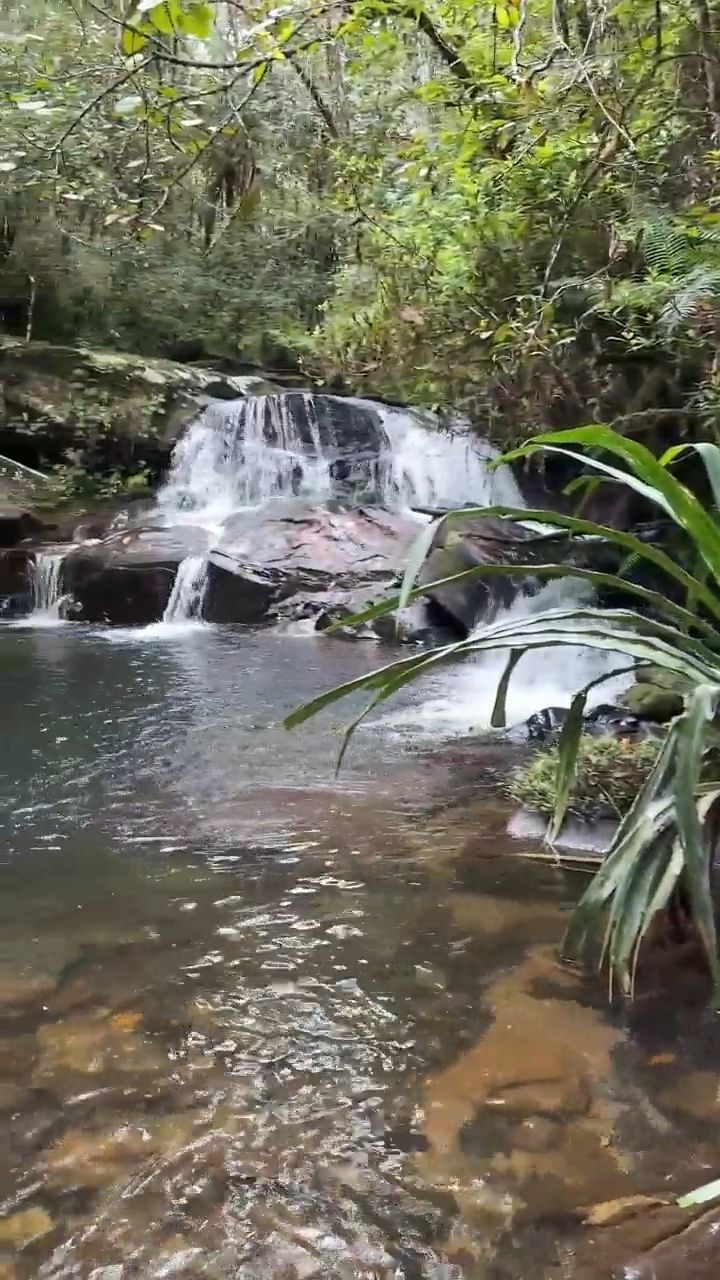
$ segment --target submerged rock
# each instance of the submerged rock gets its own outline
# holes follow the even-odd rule
[[[46,1235],[54,1229],[54,1223],[47,1211],[39,1206],[35,1206],[0,1220],[0,1247],[9,1246],[19,1249],[24,1248],[34,1240]]]
[[[720,1270],[720,1210],[715,1208],[695,1221],[613,1271],[613,1280],[681,1280],[716,1280]]]

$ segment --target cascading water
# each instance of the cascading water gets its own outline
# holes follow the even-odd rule
[[[457,424],[454,430],[442,430],[434,418],[395,409],[378,407],[387,442],[380,464],[380,496],[385,505],[409,509],[440,511],[470,505],[486,505],[525,506],[522,496],[509,467],[490,468],[488,464],[497,457],[497,451],[485,441],[479,440],[462,424]]]
[[[175,448],[169,476],[158,497],[157,514],[169,524],[194,524],[218,534],[227,518],[240,509],[260,505],[276,497],[303,496],[319,502],[327,501],[332,491],[328,461],[322,448],[312,395],[296,393],[304,409],[314,449],[314,457],[300,435],[297,416],[292,410],[290,396],[258,396],[212,405],[191,426]]]
[[[62,599],[61,586],[61,573],[64,553],[50,553],[38,551],[34,555],[32,571],[32,583],[33,605],[31,620],[35,625],[51,625],[61,621],[60,608]]]
[[[175,623],[200,620],[202,616],[202,608],[208,580],[208,561],[202,556],[188,556],[179,563],[170,597],[164,612],[162,623]]]
[[[394,511],[424,513],[472,505],[525,507],[520,491],[510,468],[488,466],[498,455],[488,443],[478,439],[463,423],[444,431],[434,415],[390,407],[375,402],[293,392],[212,404],[191,426],[175,448],[169,476],[158,497],[155,516],[163,525],[192,525],[207,538],[207,549],[223,545],[223,533],[234,514],[273,502],[299,500],[318,507],[334,500],[353,507],[373,502]],[[423,686],[424,702],[389,714],[400,723],[424,724],[432,734],[477,731],[489,727],[496,686],[507,656],[499,650],[445,671]],[[556,651],[537,650],[524,655],[511,681],[507,710],[509,724],[549,705],[567,705],[576,689],[618,666],[615,656],[579,646]],[[206,557],[194,554],[181,561],[162,624],[201,618],[208,569]],[[519,595],[507,611],[508,618],[521,618],[548,608],[576,605],[588,599],[582,587],[570,579],[548,584],[533,595]],[[595,701],[611,697],[617,682],[597,688]]]

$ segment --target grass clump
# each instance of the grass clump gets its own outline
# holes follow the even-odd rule
[[[637,742],[610,736],[601,737],[586,735],[580,738],[575,776],[570,793],[567,812],[582,820],[592,821],[602,818],[619,818],[627,813],[656,761],[660,745],[657,740],[650,739]],[[509,796],[525,808],[547,815],[554,813],[559,766],[559,752],[556,746],[539,753],[513,773],[507,788]]]

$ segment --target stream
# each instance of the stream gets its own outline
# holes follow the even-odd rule
[[[513,1278],[599,1275],[596,1239],[576,1218],[577,1208],[619,1196],[697,1184],[718,1171],[706,1126],[715,1105],[717,1032],[691,985],[672,1008],[641,1001],[631,1022],[606,1010],[605,993],[557,965],[555,952],[576,888],[573,878],[521,860],[492,784],[508,753],[415,750],[409,731],[388,718],[361,734],[339,783],[332,780],[338,716],[287,734],[277,722],[300,697],[363,670],[373,658],[366,647],[335,641],[197,628],[166,640],[60,627],[0,631],[4,712],[14,734],[4,737],[0,767],[7,835],[0,867],[0,1102],[7,1155],[1,1174],[3,1277],[243,1277]]]
[[[291,629],[219,626],[202,622],[202,555],[183,560],[162,621],[137,629],[61,622],[57,559],[38,560],[34,614],[0,627],[2,848],[0,852],[0,1255],[0,1280],[162,1280],[601,1280],[615,1265],[630,1280],[634,1253],[678,1227],[673,1207],[606,1226],[592,1225],[591,1207],[626,1197],[677,1195],[720,1174],[717,1138],[719,1030],[695,970],[655,971],[632,1011],[609,1006],[604,985],[558,962],[559,944],[581,883],[578,874],[529,858],[539,847],[508,835],[509,810],[498,785],[524,748],[462,736],[486,725],[499,667],[470,663],[411,691],[360,730],[339,778],[334,777],[340,734],[354,707],[341,704],[289,734],[281,718],[302,700],[371,669],[379,647]],[[519,668],[512,718],[564,698],[597,655],[578,649],[558,664],[539,654]],[[511,605],[522,612],[549,603],[541,595]],[[178,464],[164,497],[183,486]],[[267,478],[267,455],[259,445],[259,471]]]

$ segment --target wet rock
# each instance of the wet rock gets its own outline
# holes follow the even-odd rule
[[[31,1095],[29,1090],[21,1085],[8,1081],[0,1080],[0,1113],[4,1113],[17,1111],[28,1099]]]
[[[646,1213],[667,1203],[660,1198],[641,1195],[636,1195],[603,1202],[582,1210],[584,1224],[590,1226],[614,1226],[642,1213]]]
[[[0,501],[0,547],[14,547],[18,542],[39,532],[43,527],[43,523],[31,510],[12,504]]]
[[[661,1105],[671,1110],[679,1111],[699,1120],[716,1120],[720,1114],[720,1077],[716,1072],[698,1071],[683,1076],[679,1081],[663,1091],[658,1098]]]
[[[435,544],[417,576],[419,585],[425,585],[481,565],[522,563],[528,559],[528,549],[523,545],[535,536],[522,526],[494,517],[477,519],[455,519],[441,525]],[[494,574],[486,577],[479,576],[460,583],[447,584],[428,591],[428,597],[440,617],[464,637],[481,621],[491,621],[498,609],[511,603],[518,591],[511,577]]]
[[[0,1017],[14,1017],[23,1015],[27,1010],[36,1007],[42,1007],[56,988],[56,981],[52,978],[30,977],[20,974],[0,972]]]
[[[0,1247],[10,1247],[21,1249],[25,1247],[33,1241],[46,1235],[54,1229],[54,1222],[46,1210],[40,1207],[32,1207],[0,1220]]]
[[[37,1051],[37,1045],[35,1037],[31,1035],[23,1035],[13,1036],[1,1035],[0,1040],[0,1075],[9,1076],[15,1079],[25,1078],[30,1070]]]
[[[160,620],[169,599],[178,565],[182,559],[205,547],[203,534],[190,528],[182,530],[139,529],[112,536],[98,544],[82,546],[70,552],[63,561],[63,583],[73,602],[67,607],[67,616],[73,620],[114,625],[144,625]]]
[[[68,1190],[78,1188],[98,1188],[114,1184],[126,1172],[157,1153],[161,1149],[158,1139],[140,1125],[123,1125],[115,1129],[98,1134],[75,1130],[68,1131],[46,1156],[44,1167],[45,1184],[56,1190]]]
[[[720,1270],[720,1210],[715,1208],[669,1237],[615,1269],[612,1274],[614,1280],[681,1280],[716,1280]]]
[[[24,609],[27,613],[32,606],[32,563],[30,553],[23,548],[15,548],[8,550],[0,550],[0,616],[7,618],[19,615],[23,612],[23,604],[28,606]]]
[[[511,1135],[511,1142],[514,1147],[527,1152],[535,1153],[548,1150],[558,1144],[562,1136],[562,1129],[558,1124],[544,1116],[538,1115],[526,1118],[513,1128]]]

